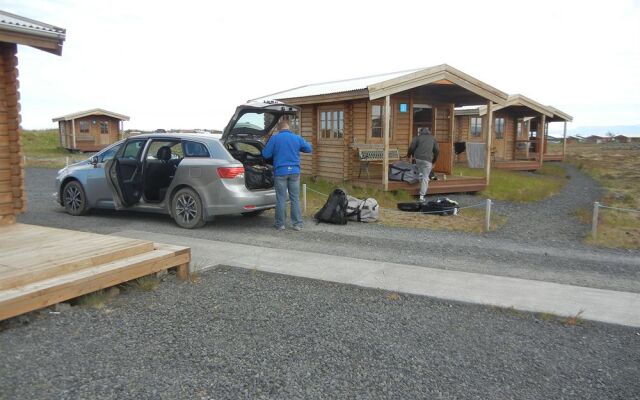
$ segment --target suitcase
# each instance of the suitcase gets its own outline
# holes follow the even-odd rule
[[[408,202],[406,203],[397,203],[397,208],[402,211],[413,212],[417,212],[421,211],[421,204],[418,202]]]

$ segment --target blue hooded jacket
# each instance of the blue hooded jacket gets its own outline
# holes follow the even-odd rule
[[[312,146],[301,137],[288,130],[282,130],[271,137],[266,146],[262,152],[263,157],[269,159],[273,159],[274,172],[275,176],[287,175],[300,173],[300,152],[312,153]]]

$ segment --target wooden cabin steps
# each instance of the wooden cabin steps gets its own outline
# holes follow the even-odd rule
[[[188,273],[188,265],[190,261],[190,249],[186,247],[158,244],[153,244],[152,250],[106,262],[101,264],[88,266],[39,279],[17,286],[0,290],[0,320],[54,304],[147,275],[174,267],[178,267],[178,274],[185,279]]]
[[[14,316],[147,275],[165,269],[177,267],[179,276],[185,280],[188,276],[188,266],[191,257],[190,248],[156,243],[150,241],[24,224],[0,226],[0,320]]]

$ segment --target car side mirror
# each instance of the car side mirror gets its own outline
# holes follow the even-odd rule
[[[95,167],[97,167],[97,165],[99,162],[99,158],[96,156],[92,156],[90,160],[91,160],[91,164]]]

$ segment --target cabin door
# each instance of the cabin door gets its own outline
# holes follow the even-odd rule
[[[454,107],[452,103],[433,106],[433,113],[432,132],[438,142],[440,152],[437,160],[433,168],[434,172],[438,172],[446,174],[451,174],[453,169],[453,125]]]
[[[494,152],[496,160],[505,160],[505,118],[501,117],[494,118],[492,126],[493,131],[492,134],[492,151]]]

